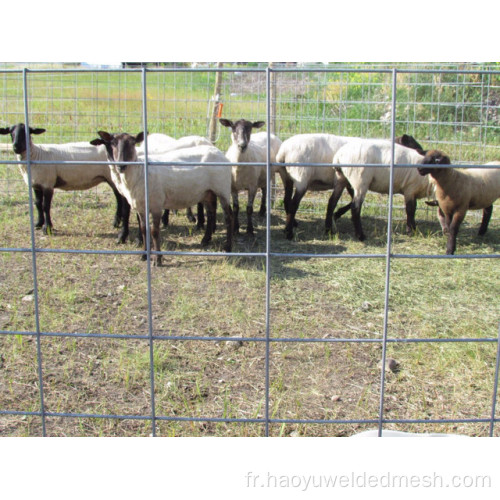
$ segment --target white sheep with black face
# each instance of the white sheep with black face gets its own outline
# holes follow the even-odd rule
[[[276,158],[277,162],[284,163],[291,182],[285,190],[285,208],[287,215],[285,231],[287,239],[293,239],[293,229],[297,225],[296,216],[301,200],[308,190],[319,191],[334,189],[335,197],[339,198],[347,184],[341,185],[334,168],[315,164],[331,164],[336,151],[352,138],[323,133],[314,133],[312,134],[301,134],[295,135],[283,141]],[[307,164],[304,166],[298,166],[288,165],[296,163]],[[295,186],[295,193],[292,192]]]
[[[117,207],[113,226],[118,227],[122,221],[123,199],[112,180],[108,165],[106,152],[104,147],[98,148],[93,147],[87,142],[80,142],[57,144],[35,144],[32,139],[32,135],[38,135],[44,133],[46,129],[29,127],[29,138],[30,160],[38,162],[53,162],[55,163],[31,164],[31,180],[35,197],[38,219],[36,223],[36,228],[42,228],[45,234],[53,232],[53,227],[51,217],[51,203],[55,188],[67,191],[78,190],[87,190],[103,182],[107,183],[112,189],[116,197]],[[26,127],[22,122],[14,126],[0,129],[0,135],[11,135],[14,151],[20,160],[27,161],[27,140]],[[28,186],[28,170],[26,164],[18,164],[24,180]],[[102,162],[93,164],[82,164],[72,163],[64,164],[55,162],[87,162],[89,161]]]
[[[357,137],[340,136],[324,133],[313,133],[311,134],[299,134],[291,137],[283,142],[277,155],[277,161],[286,164],[286,168],[291,184],[285,190],[285,206],[287,217],[285,232],[288,239],[293,239],[293,228],[297,225],[296,216],[301,200],[307,191],[320,191],[334,189],[329,200],[325,220],[325,228],[328,233],[332,230],[332,215],[337,203],[345,188],[353,196],[352,189],[344,176],[340,175],[336,169],[323,165],[332,163],[334,156],[339,149],[350,142],[361,140]],[[396,138],[395,142],[417,150],[422,151],[420,144],[411,136],[405,134]],[[337,218],[351,207],[348,205],[337,214]],[[294,163],[307,165],[303,166],[288,165]],[[293,187],[296,188],[292,198]]]
[[[196,135],[186,136],[176,139],[164,134],[157,133],[147,135],[148,149],[148,155],[161,154],[171,151],[203,145],[212,146],[212,142],[205,137]],[[186,215],[191,222],[197,222],[197,228],[200,229],[204,227],[204,220],[203,205],[198,203],[197,210],[197,219],[193,214],[192,207],[186,208]],[[137,148],[139,160],[144,158],[145,144],[143,141]],[[165,210],[162,217],[163,226],[167,227],[169,222],[169,210]]]
[[[227,237],[224,249],[229,252],[232,246],[232,213],[230,205],[231,187],[231,167],[225,155],[214,146],[199,146],[192,148],[185,148],[158,155],[148,156],[149,211],[152,216],[152,225],[153,251],[160,251],[160,235],[159,226],[163,209],[180,209],[189,207],[200,202],[204,203],[207,213],[207,225],[202,244],[207,245],[211,239],[215,223],[216,201],[218,197],[224,211],[227,229]],[[95,146],[104,145],[109,159],[112,163],[109,167],[120,191],[139,216],[144,243],[146,243],[145,234],[145,182],[143,165],[128,165],[123,163],[138,161],[136,145],[143,141],[143,132],[133,136],[129,134],[112,134],[100,130],[99,138],[90,142]],[[155,264],[161,265],[161,255],[156,255]],[[177,163],[174,165],[164,165],[160,163]]]
[[[221,117],[220,124],[231,129],[231,137],[232,143],[225,154],[231,163],[246,163],[250,165],[234,165],[232,169],[232,195],[235,226],[235,232],[239,232],[239,224],[238,219],[239,209],[238,192],[244,190],[248,191],[247,211],[247,233],[254,235],[254,230],[252,218],[254,201],[258,189],[262,189],[262,201],[260,214],[264,216],[266,209],[266,165],[252,165],[252,163],[267,163],[267,132],[252,134],[252,130],[264,126],[265,122],[261,121],[252,122],[244,119],[235,122]],[[270,162],[274,163],[276,159],[276,153],[279,149],[281,141],[276,135],[270,133]],[[270,174],[279,173],[284,183],[286,183],[286,171],[279,167],[273,167]]]
[[[425,178],[432,178],[435,184],[438,204],[438,217],[444,232],[448,237],[446,249],[446,254],[454,254],[456,247],[456,241],[459,228],[468,210],[483,209],[482,222],[478,233],[481,237],[486,233],[493,209],[493,204],[500,196],[500,162],[490,162],[485,165],[498,166],[498,168],[479,168],[459,169],[448,167],[419,167],[418,172]],[[429,159],[426,163],[432,165],[451,165],[448,157],[430,154]]]
[[[392,141],[377,139],[359,139],[350,142],[338,150],[334,157],[333,161],[339,175],[348,181],[354,192],[350,207],[356,236],[362,242],[365,238],[361,223],[360,212],[367,192],[371,191],[383,194],[388,194],[390,190],[390,167],[378,167],[374,165],[390,165],[392,157]],[[407,218],[407,231],[410,235],[416,229],[415,215],[417,199],[434,196],[435,184],[431,179],[420,176],[416,168],[410,166],[394,168],[393,177],[393,193],[404,195]],[[415,150],[398,144],[394,144],[394,165],[419,165],[430,161],[428,157]],[[339,210],[342,214],[350,205]],[[434,153],[444,156],[441,152],[434,151]]]

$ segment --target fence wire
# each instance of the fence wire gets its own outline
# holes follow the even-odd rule
[[[271,159],[269,149],[266,164],[267,174],[266,250],[259,252],[236,252],[224,255],[219,252],[169,251],[151,251],[149,219],[146,223],[147,245],[146,251],[42,248],[36,246],[31,175],[29,187],[30,247],[0,248],[1,253],[22,253],[31,256],[34,303],[34,330],[0,330],[2,336],[30,337],[36,340],[37,383],[39,394],[39,409],[24,411],[1,408],[0,415],[40,417],[43,436],[48,435],[46,424],[47,418],[137,420],[150,422],[152,436],[158,434],[158,422],[253,423],[265,426],[265,436],[270,435],[270,426],[286,424],[362,424],[377,427],[380,436],[388,424],[443,424],[476,423],[489,425],[489,436],[494,436],[500,360],[500,330],[496,337],[466,338],[391,338],[388,334],[388,321],[391,304],[391,265],[399,259],[498,259],[499,254],[452,255],[397,254],[392,249],[394,211],[392,186],[386,206],[387,242],[385,253],[289,253],[272,250],[271,207],[277,195],[271,188]],[[48,93],[59,94],[65,113],[69,113],[71,125],[61,119],[60,131],[51,131],[47,138],[55,142],[94,133],[97,128],[126,129],[156,131],[150,124],[160,122],[169,112],[165,107],[172,89],[163,93],[159,89],[169,86],[165,74],[174,73],[174,126],[170,130],[174,137],[197,133],[208,135],[212,105],[219,97],[212,95],[214,74],[218,71],[228,74],[223,84],[224,112],[228,116],[266,116],[268,124],[274,123],[276,134],[284,139],[298,133],[327,132],[364,137],[389,136],[393,142],[402,125],[405,132],[421,137],[417,132],[423,128],[429,131],[424,139],[442,145],[459,164],[482,164],[498,154],[499,148],[488,140],[499,132],[497,110],[500,102],[499,73],[491,70],[437,69],[312,69],[272,65],[254,68],[153,68],[102,70],[60,69],[0,70],[4,83],[3,120],[12,123],[23,120],[28,127],[40,117],[29,108],[34,95]],[[222,336],[158,335],[155,331],[153,314],[152,257],[158,254],[190,258],[202,257],[265,259],[265,334],[256,337]],[[381,338],[321,337],[276,337],[271,335],[273,296],[271,290],[272,264],[275,259],[380,259],[385,261],[383,331]],[[146,281],[148,333],[144,335],[55,332],[44,331],[40,324],[38,269],[37,257],[45,253],[88,255],[146,255],[147,276]],[[270,389],[273,382],[270,353],[276,344],[373,344],[382,346],[378,418],[330,419],[278,418],[271,413]],[[163,342],[222,342],[253,342],[264,345],[264,415],[260,417],[193,417],[159,414],[155,400],[155,344]],[[391,344],[419,344],[424,343],[497,344],[490,417],[409,419],[389,418],[384,415],[387,347]],[[44,364],[41,345],[42,339],[51,337],[82,339],[115,339],[148,341],[149,382],[149,414],[112,414],[47,411],[44,399]],[[201,100],[187,98],[197,84],[192,75],[202,71],[206,78],[201,90],[206,96]],[[13,189],[26,189],[20,180],[8,177],[1,180],[2,188],[8,196]],[[115,116],[99,105],[101,100],[119,100],[121,109]],[[467,99],[470,86],[479,87],[484,98],[477,102]],[[92,89],[87,98],[81,98],[80,82],[89,80]],[[428,101],[418,99],[422,86],[431,86],[432,98]],[[16,97],[7,96],[8,80],[16,80]],[[17,163],[4,150],[0,159],[7,167]],[[362,109],[361,118],[353,118],[351,111],[362,103],[370,105]],[[147,86],[154,79],[158,95],[151,96]],[[28,173],[37,162],[30,161],[29,148],[26,162]],[[144,163],[146,189],[149,193],[147,158]],[[61,113],[50,108],[50,101],[44,116]],[[310,98],[310,89],[317,86],[316,98]],[[445,120],[441,115],[449,108],[453,110]],[[404,109],[404,119],[398,121],[399,109]],[[218,135],[221,150],[229,143],[223,141]],[[395,168],[393,160],[390,165],[391,179]],[[201,108],[206,108],[206,115],[200,118]],[[328,79],[333,73],[339,77],[334,81]],[[459,141],[450,140],[450,130]],[[472,153],[465,146],[472,144],[475,148]],[[423,114],[431,115],[432,119],[421,119]],[[248,95],[255,96],[248,107]],[[68,78],[75,84],[68,87]]]

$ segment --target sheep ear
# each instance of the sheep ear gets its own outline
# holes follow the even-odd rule
[[[445,155],[441,155],[441,157],[439,159],[439,164],[445,164],[450,165],[451,163],[450,159],[449,157]]]
[[[0,128],[0,135],[5,135],[10,134],[10,128]]]
[[[253,122],[252,125],[253,128],[260,128],[265,125],[265,122],[263,121],[255,121],[257,122]]]
[[[101,139],[95,139],[91,141],[90,140],[90,144],[96,146],[105,144],[103,140]]]
[[[38,135],[43,133],[47,130],[43,128],[33,128],[29,127],[29,130],[30,134]]]
[[[408,145],[409,141],[409,136],[407,134],[403,134],[401,137],[401,145],[406,146]]]
[[[227,119],[221,118],[219,120],[220,124],[226,127],[233,128],[234,125],[232,121]]]
[[[136,135],[135,140],[136,144],[139,144],[144,141],[144,132],[141,132]]]
[[[105,131],[97,131],[98,135],[100,136],[104,143],[108,143],[111,142],[112,138],[112,135]]]

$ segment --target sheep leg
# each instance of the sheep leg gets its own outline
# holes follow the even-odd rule
[[[238,192],[232,192],[233,211],[234,225],[234,232],[236,235],[239,234],[239,207]]]
[[[164,228],[168,227],[169,221],[169,210],[167,209],[165,209],[162,215],[162,223]]]
[[[214,220],[216,216],[216,197],[214,193],[210,191],[207,195],[205,202],[205,207],[207,214],[207,222],[204,236],[201,242],[201,246],[207,246],[212,238],[214,224]]]
[[[197,229],[203,229],[205,222],[204,208],[203,203],[198,203],[197,206],[197,226],[196,224]],[[213,230],[215,230],[215,223],[214,226]]]
[[[336,177],[334,191],[341,190],[338,196],[337,203],[341,195],[344,188],[347,189],[352,201],[354,197],[354,191],[352,187],[346,177],[342,173],[337,170],[336,173]],[[344,214],[351,209],[351,202],[335,212],[334,217],[335,222]],[[333,206],[332,211],[336,208],[336,202]]]
[[[267,193],[267,189],[266,187],[262,187],[261,190],[262,194],[260,210],[259,211],[259,215],[260,217],[264,217],[266,214],[266,205]]]
[[[293,228],[296,227],[295,220],[295,216],[299,206],[301,200],[305,194],[306,191],[300,191],[296,189],[293,197],[290,201],[289,206],[289,211],[287,214],[286,225],[285,230],[286,238],[290,240],[293,238]]]
[[[144,224],[139,215],[139,213],[136,213],[136,216],[139,229],[137,237],[135,240],[135,245],[140,246],[144,243],[145,239],[143,235],[143,228]],[[145,232],[145,228],[144,226],[144,230]]]
[[[451,218],[451,222],[449,225],[449,231],[446,249],[446,254],[453,255],[456,249],[456,240],[459,228],[465,216],[465,212],[460,212],[456,211]]]
[[[152,230],[151,230],[153,246],[153,250],[159,252],[161,251],[160,234],[160,228],[161,214],[154,213],[156,214],[152,214]],[[162,255],[158,254],[153,264],[159,267],[162,265]]]
[[[111,188],[112,189],[116,199],[116,210],[113,225],[113,227],[117,228],[121,226],[120,225],[122,221],[123,209],[123,204],[124,198],[112,183],[108,182],[108,184]]]
[[[142,244],[143,242],[144,251],[147,252],[146,223],[144,214],[141,214],[137,213],[137,218],[139,225],[139,233],[141,236],[140,240]],[[145,252],[144,254],[140,256],[143,261],[147,260],[147,255]]]
[[[334,215],[334,220],[336,221],[343,215],[350,210],[351,210],[352,206],[352,202],[351,202],[337,210]]]
[[[248,192],[248,198],[246,210],[247,218],[247,228],[246,233],[253,236],[254,234],[253,219],[252,221],[253,211],[253,206],[257,190],[258,189],[249,189]]]
[[[117,242],[119,244],[121,243],[124,244],[129,234],[129,225],[130,213],[131,207],[127,200],[123,196],[122,203],[122,213],[121,217],[122,221],[122,228],[118,235]]]
[[[355,234],[360,241],[364,241],[366,237],[363,231],[361,221],[361,212],[362,204],[365,198],[356,198],[356,196],[351,204],[351,214],[352,220],[354,227]]]
[[[214,212],[213,217],[211,222],[212,226],[212,232],[213,234],[216,230],[216,222],[217,202],[217,197],[215,196],[213,208]],[[200,210],[202,217],[203,221],[204,220],[203,209],[203,204],[200,204],[201,208]],[[207,223],[208,225],[208,220]]]
[[[52,234],[53,230],[53,227],[50,214],[51,204],[53,193],[53,189],[47,188],[43,190],[43,210],[45,218],[45,222],[43,226],[43,234]]]
[[[328,202],[326,214],[325,219],[325,233],[332,233],[333,229],[333,214],[335,209],[344,189],[344,186],[336,184]],[[337,220],[337,218],[334,219]]]
[[[186,210],[186,216],[190,222],[194,223],[195,221],[196,223],[196,219],[190,206]]]
[[[484,235],[486,233],[493,209],[493,205],[492,205],[484,209],[483,210],[483,215],[481,225],[478,234],[480,236]]]
[[[227,232],[226,241],[224,248],[224,252],[232,252],[233,229],[234,223],[233,213],[229,202],[226,198],[222,197],[220,199],[221,203],[224,213]]]
[[[407,229],[406,231],[409,235],[413,233],[416,229],[415,212],[416,214],[417,203],[416,199],[409,199],[405,201],[405,205],[407,218]]]
[[[43,192],[42,188],[38,187],[34,187],[33,189],[35,196],[35,204],[37,211],[38,219],[35,228],[38,229],[42,228],[44,224],[43,205]]]
[[[439,206],[437,212],[438,219],[440,223],[442,229],[443,235],[447,235],[449,232],[449,222],[447,221],[445,216],[443,212]]]
[[[285,213],[288,214],[290,210],[291,200],[292,200],[293,188],[293,183],[292,179],[287,175],[289,174],[282,174],[282,176],[281,176],[284,188],[284,205]]]
[[[339,208],[335,213],[333,217],[337,222],[347,211],[348,213],[351,208],[352,208],[352,202],[344,206]],[[354,190],[348,182],[345,186],[345,187],[350,195],[352,200],[354,197]]]

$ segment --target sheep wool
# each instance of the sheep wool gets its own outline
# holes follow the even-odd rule
[[[333,163],[338,166],[338,172],[347,179],[354,193],[351,205],[352,217],[356,235],[360,241],[366,239],[361,226],[360,214],[361,208],[367,192],[371,191],[383,194],[390,194],[390,167],[377,167],[373,165],[387,165],[391,163],[393,145],[391,141],[380,139],[359,139],[342,146],[334,156]],[[393,193],[404,195],[407,217],[407,231],[410,235],[416,227],[415,219],[416,199],[434,196],[435,185],[431,179],[420,176],[416,168],[410,166],[394,168],[393,177]],[[402,165],[419,165],[423,163],[425,157],[415,150],[398,144],[394,144],[394,163]]]

